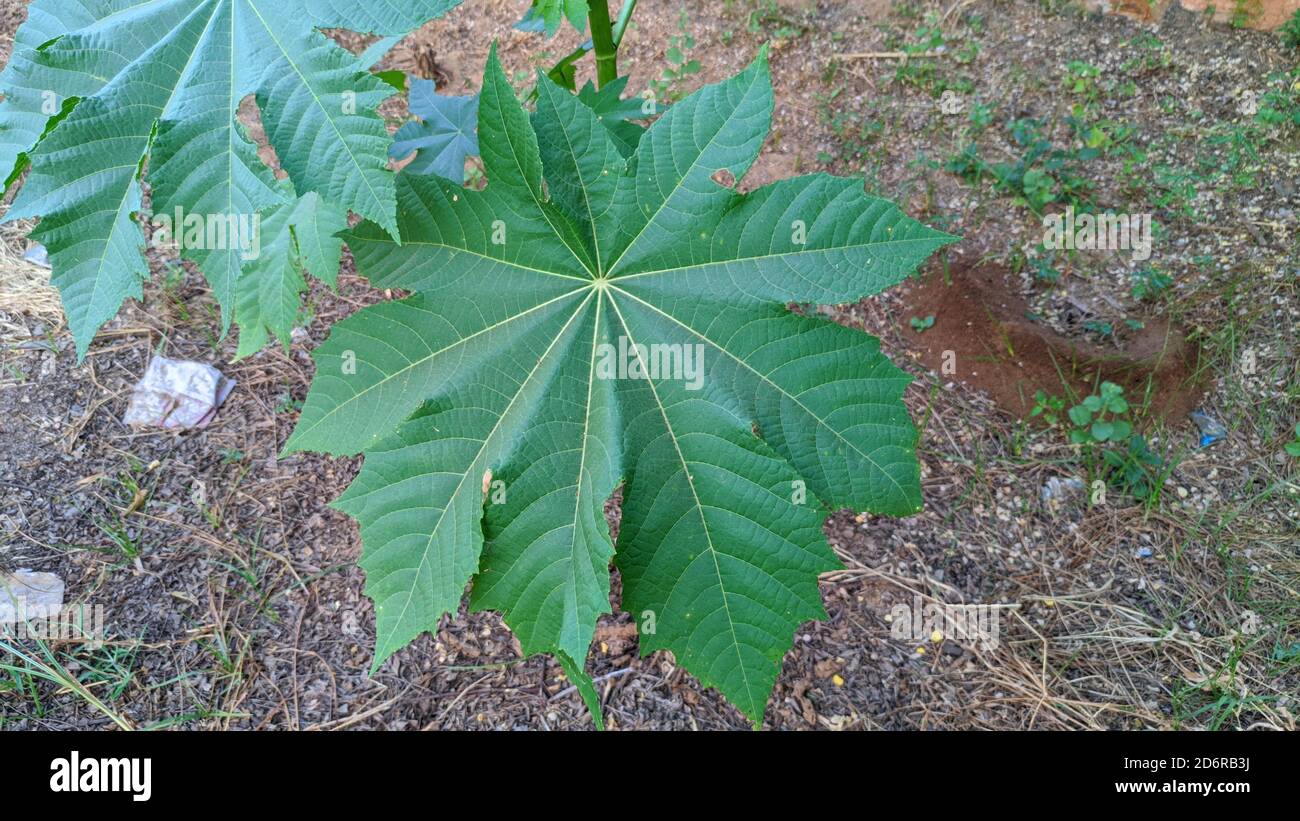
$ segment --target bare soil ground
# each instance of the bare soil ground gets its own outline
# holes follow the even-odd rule
[[[1122,341],[1092,342],[1085,333],[1061,334],[1035,317],[1024,297],[1007,287],[1011,275],[1006,268],[988,263],[980,267],[965,265],[938,268],[906,290],[899,310],[909,318],[936,317],[936,323],[928,328],[913,328],[908,342],[920,355],[921,363],[936,373],[951,375],[967,387],[985,391],[1006,412],[1022,417],[1032,413],[1038,394],[1083,397],[1094,391],[1099,379],[1124,386],[1127,395],[1144,403],[1147,424],[1184,419],[1203,400],[1205,375],[1200,366],[1200,349],[1167,319],[1148,317]]]
[[[925,512],[901,521],[836,511],[825,530],[846,568],[821,580],[829,620],[802,627],[767,713],[767,727],[786,729],[1295,728],[1300,675],[1300,487],[1282,447],[1300,416],[1300,242],[1296,230],[1300,130],[1256,123],[1245,102],[1289,86],[1297,58],[1269,34],[1216,26],[1173,5],[1155,25],[1090,13],[1060,1],[736,2],[641,2],[620,61],[631,87],[673,97],[736,72],[770,41],[777,102],[773,132],[745,187],[819,169],[859,175],[914,216],[964,237],[917,290],[820,310],[836,321],[874,333],[917,378],[906,398],[921,432]],[[0,283],[0,569],[31,568],[60,574],[73,600],[105,605],[111,641],[101,650],[55,645],[55,660],[130,726],[209,728],[590,728],[590,720],[555,663],[523,658],[498,616],[462,612],[369,675],[374,620],[363,590],[356,525],[325,506],[355,475],[358,462],[302,455],[276,459],[311,380],[310,351],[336,319],[383,297],[345,266],[338,293],[313,289],[310,321],[287,352],[276,346],[235,365],[202,278],[174,260],[157,258],[146,299],[109,324],[80,366],[40,273],[22,261],[25,225],[4,228]],[[987,304],[1012,304],[1054,349],[1112,350],[1137,362],[1150,328],[1173,329],[1185,348],[1154,394],[1168,412],[1139,419],[1168,466],[1160,494],[1142,502],[1114,488],[1098,505],[1083,496],[1042,498],[1050,479],[1087,478],[1085,463],[1060,430],[1020,420],[1021,408],[978,377],[988,340],[965,326],[981,312],[953,308],[933,280],[966,269],[997,273],[978,293]],[[1106,208],[1152,214],[1162,228],[1145,265],[1122,253],[1057,254],[1054,281],[1039,275],[1041,219],[1021,192],[946,167],[970,145],[991,162],[1014,164],[1027,150],[1007,123],[1034,119],[1034,135],[1066,151],[1074,192]],[[634,625],[618,609],[599,626],[591,662],[613,728],[742,729],[744,718],[660,653],[639,659]],[[437,78],[444,93],[473,91],[493,38],[520,86],[578,42],[572,30],[551,41],[511,30],[525,2],[472,0],[400,44],[382,65]],[[152,352],[213,363],[239,384],[210,427],[185,434],[129,430],[119,420]],[[19,729],[112,727],[112,720],[73,693],[17,674],[0,678],[0,726]],[[892,636],[891,608],[918,603],[997,604],[1001,633],[995,645]],[[1228,427],[1226,439],[1203,449],[1184,411],[1193,404]],[[1155,297],[1134,298],[1134,276],[1152,266],[1172,279]],[[660,77],[670,45],[702,67],[677,79]],[[2,0],[0,45],[6,52],[25,5]],[[863,55],[911,48],[936,54],[906,61]],[[945,376],[935,361],[953,349],[959,373]],[[908,320],[934,314],[935,326],[918,334]],[[939,106],[949,90],[963,103],[956,114]],[[1099,156],[1081,159],[1090,139]]]

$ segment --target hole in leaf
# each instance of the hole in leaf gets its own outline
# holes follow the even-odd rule
[[[736,183],[734,174],[728,169],[723,168],[716,171],[711,175],[711,179],[720,186],[727,188],[734,188]]]

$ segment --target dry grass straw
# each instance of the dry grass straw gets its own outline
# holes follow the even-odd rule
[[[26,238],[31,228],[31,221],[22,220],[0,225],[0,341],[8,342],[27,338],[31,332],[23,320],[23,315],[45,324],[53,331],[62,326],[63,316],[58,292],[50,283],[50,270],[26,261],[23,256],[31,242]]]

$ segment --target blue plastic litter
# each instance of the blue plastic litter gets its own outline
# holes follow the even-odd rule
[[[1227,430],[1221,423],[1209,416],[1199,411],[1193,411],[1188,415],[1197,426],[1200,432],[1199,446],[1203,448],[1227,437]]]

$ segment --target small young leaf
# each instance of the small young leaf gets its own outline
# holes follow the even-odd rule
[[[646,129],[630,120],[645,119],[658,115],[667,109],[666,105],[635,97],[623,99],[621,95],[629,79],[625,76],[609,83],[599,90],[589,80],[578,93],[578,99],[595,113],[599,121],[609,130],[615,144],[623,157],[630,158]]]
[[[466,157],[478,155],[477,121],[478,95],[450,96],[436,94],[433,80],[413,79],[411,83],[409,106],[411,113],[421,118],[422,122],[408,122],[396,133],[388,154],[395,159],[400,159],[415,151],[417,155],[405,169],[406,173],[435,174],[458,183],[464,183]]]

